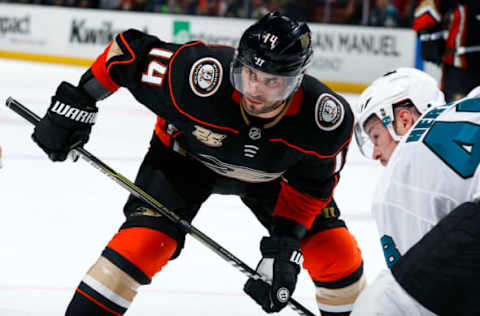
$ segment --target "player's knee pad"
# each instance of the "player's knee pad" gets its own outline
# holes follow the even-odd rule
[[[121,229],[140,228],[149,228],[163,233],[175,240],[177,244],[175,252],[170,258],[171,261],[179,256],[184,245],[185,237],[185,232],[181,230],[173,224],[171,220],[161,215],[147,207],[144,204],[134,200],[132,203],[128,202],[124,209],[125,213],[127,216],[127,221],[122,225]],[[177,210],[177,215],[183,218],[188,218],[181,210]]]
[[[177,241],[168,235],[160,231],[149,228],[141,227],[133,227],[129,228],[123,228],[111,239],[102,255],[110,259],[116,264],[123,268],[129,268],[122,266],[131,263],[132,267],[136,267],[139,271],[131,271],[137,274],[141,271],[149,280],[166,265],[174,253],[177,247]],[[146,283],[139,280],[142,285]]]
[[[302,251],[304,255],[304,261],[303,266],[309,273],[316,287],[316,299],[320,310],[327,312],[336,312],[338,313],[351,311],[354,301],[365,286],[366,282],[363,276],[363,263],[360,250],[355,239],[345,227],[339,227],[321,231],[309,237],[302,241]]]

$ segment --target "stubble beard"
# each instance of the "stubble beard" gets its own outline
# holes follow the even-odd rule
[[[263,107],[259,109],[260,108],[255,107],[255,105],[250,104],[245,101],[241,103],[244,109],[249,115],[256,116],[269,113],[274,111],[281,107],[284,103],[284,101],[278,101],[271,104],[264,105]]]

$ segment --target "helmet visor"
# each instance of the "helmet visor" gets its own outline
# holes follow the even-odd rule
[[[283,101],[292,95],[296,90],[300,84],[304,74],[293,76],[283,76],[266,73],[244,64],[237,59],[232,63],[231,70],[231,81],[234,88],[243,94],[258,101],[267,103],[272,102]]]
[[[368,159],[373,159],[373,152],[374,146],[370,138],[365,131],[360,122],[356,122],[355,125],[354,132],[356,141],[360,151],[362,155]]]

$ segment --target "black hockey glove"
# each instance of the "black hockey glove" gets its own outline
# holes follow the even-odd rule
[[[36,142],[41,149],[46,152],[49,158],[53,161],[64,161],[67,157],[70,151],[75,147],[83,146],[88,140],[98,110],[95,104],[95,100],[90,97],[80,88],[74,86],[67,82],[63,82],[57,87],[56,94],[52,97],[50,107],[45,115],[36,126],[32,135],[32,139]]]
[[[244,287],[244,292],[254,299],[258,304],[262,306],[263,310],[268,313],[278,312],[286,306],[295,289],[300,268],[303,256],[300,250],[300,240],[288,237],[264,237],[261,242],[260,248],[263,257],[257,267],[257,272],[262,275],[262,279],[256,279],[250,278],[246,283]],[[266,281],[272,285],[267,284]]]
[[[446,39],[447,31],[439,26],[431,29],[427,29],[419,30],[418,35],[420,39],[421,43],[421,56],[423,60],[434,63],[438,65],[442,63],[444,54],[446,50]]]

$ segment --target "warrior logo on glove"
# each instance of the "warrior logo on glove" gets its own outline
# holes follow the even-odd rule
[[[96,119],[96,112],[90,112],[79,109],[66,104],[56,99],[56,103],[52,107],[51,111],[70,119],[84,123],[89,124],[94,124]]]

